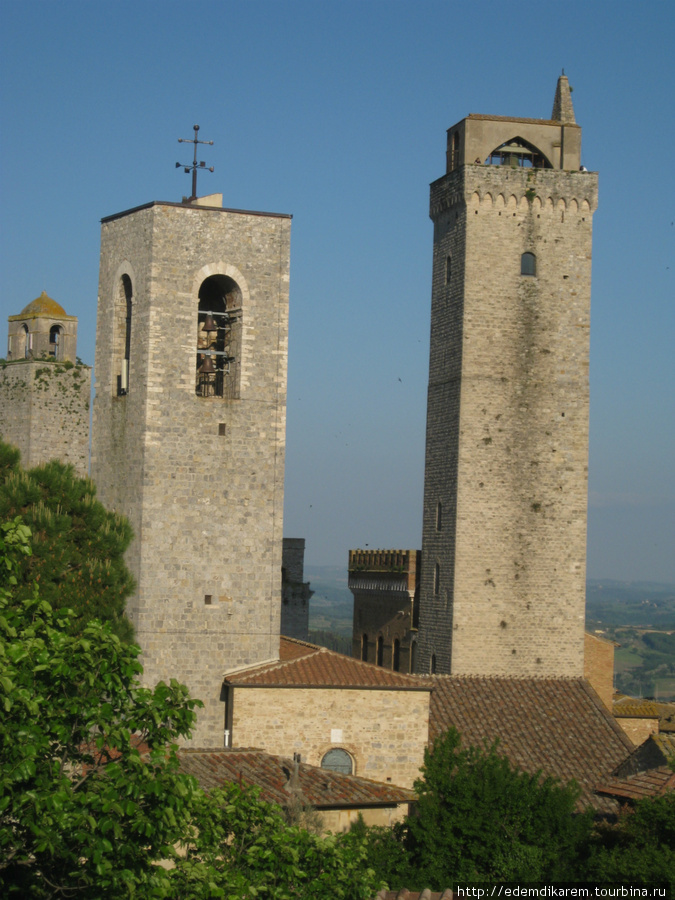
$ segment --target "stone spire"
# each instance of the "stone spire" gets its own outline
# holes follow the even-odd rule
[[[558,79],[552,113],[551,119],[566,124],[576,124],[571,94],[572,90],[569,85],[568,79],[563,70],[563,74]]]

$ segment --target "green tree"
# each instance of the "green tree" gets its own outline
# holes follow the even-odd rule
[[[0,526],[0,895],[37,898],[68,897],[125,898],[227,898],[231,900],[306,898],[363,900],[372,896],[378,886],[373,872],[365,866],[363,842],[351,836],[321,838],[285,822],[280,808],[258,802],[255,793],[231,786],[206,796],[191,777],[180,771],[175,740],[189,735],[198,702],[190,700],[184,687],[174,682],[151,689],[140,687],[139,647],[123,643],[108,627],[93,619],[78,633],[72,633],[70,611],[56,611],[36,594],[18,602],[13,594],[24,557],[30,554],[29,530],[17,518]]]
[[[259,801],[256,790],[242,789],[235,785],[227,785],[222,790],[214,791],[199,804],[194,819],[198,835],[188,853],[173,873],[176,896],[191,897],[263,898],[270,900],[371,900],[381,883],[367,864],[363,838],[350,834],[319,836],[299,827],[287,825],[280,807]]]
[[[18,599],[31,596],[34,584],[39,584],[41,597],[55,609],[70,608],[76,613],[69,621],[73,631],[81,630],[93,617],[110,623],[112,630],[124,640],[132,640],[133,629],[124,612],[126,598],[133,592],[134,582],[122,556],[132,540],[131,527],[124,517],[108,511],[95,498],[96,490],[91,479],[76,476],[72,467],[56,461],[26,471],[20,466],[18,450],[0,442],[0,519],[7,520],[20,515],[33,534],[33,553],[20,559],[15,592]]]
[[[635,886],[646,885],[668,885],[671,896],[675,896],[675,792],[638,801],[633,808],[622,811],[616,824],[601,824],[594,832],[586,875],[586,879],[601,882],[630,884]]]
[[[397,877],[408,877],[408,885],[420,889],[431,884],[445,885],[462,881],[548,881],[568,879],[577,871],[590,830],[590,813],[574,815],[579,792],[575,785],[562,786],[554,779],[528,774],[516,769],[497,752],[496,745],[488,748],[462,747],[459,733],[452,728],[426,751],[422,778],[414,785],[419,798],[415,814],[407,818],[394,837],[399,839],[406,851],[405,860],[397,859],[392,841],[380,833],[374,834],[375,858],[393,862]]]

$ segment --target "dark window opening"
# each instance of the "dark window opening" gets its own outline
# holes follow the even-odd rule
[[[536,276],[536,256],[530,252],[524,252],[521,257],[521,275],[530,276]]]
[[[452,258],[449,254],[446,259],[446,269],[445,276],[446,284],[449,284],[451,282],[452,266]]]
[[[49,356],[53,357],[58,360],[61,359],[62,351],[62,344],[61,339],[62,331],[62,327],[58,325],[54,325],[50,327],[49,340]]]
[[[21,327],[21,331],[23,338],[23,354],[24,358],[28,358],[31,356],[32,346],[32,335],[29,334],[28,328],[24,323]]]
[[[335,748],[328,751],[321,760],[321,768],[337,772],[342,774],[349,775],[353,774],[353,762],[351,756],[344,750],[340,748]]]
[[[400,640],[396,638],[393,643],[392,668],[395,672],[400,670]]]
[[[361,648],[361,657],[362,661],[368,661],[368,637],[365,633],[362,635]]]
[[[204,597],[204,601],[205,605],[212,605],[212,595],[205,595]]]
[[[376,663],[379,667],[383,665],[384,643],[383,637],[379,636],[377,640],[376,655]]]
[[[239,349],[239,327],[241,315],[241,291],[233,280],[226,276],[216,275],[208,278],[202,283],[199,293],[196,368],[196,394],[202,397],[235,397],[234,371]]]
[[[117,396],[127,396],[129,389],[130,363],[133,294],[131,281],[128,275],[124,274],[121,279],[116,308],[116,330],[115,341],[116,357],[118,361],[118,369],[116,390]]]
[[[436,655],[432,654],[430,662],[430,674],[435,674],[436,672]]]
[[[440,564],[437,562],[434,569],[434,585],[433,589],[434,591],[434,595],[438,596],[440,592]]]
[[[442,505],[440,501],[437,503],[436,514],[436,531],[439,532],[442,530]]]
[[[534,168],[552,168],[551,163],[543,153],[533,145],[518,136],[506,142],[494,149],[484,162],[489,165],[507,165],[515,168],[519,167]]]

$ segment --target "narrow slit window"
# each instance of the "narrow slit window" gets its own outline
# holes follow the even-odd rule
[[[383,665],[384,649],[384,640],[382,636],[379,636],[377,640],[377,652],[376,663],[379,667]]]
[[[445,278],[446,284],[450,284],[451,280],[452,272],[452,258],[449,254],[446,259],[446,265]]]
[[[436,514],[436,531],[439,532],[442,530],[442,505],[440,501],[437,503]]]
[[[438,596],[440,592],[440,564],[437,562],[434,569],[434,595]]]

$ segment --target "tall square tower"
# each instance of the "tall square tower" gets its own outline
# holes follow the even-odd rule
[[[138,588],[127,609],[143,652],[145,679],[149,684],[175,677],[204,703],[192,744],[211,747],[222,742],[224,706],[219,698],[224,670],[279,657],[290,233],[290,216],[223,209],[220,194],[182,203],[155,202],[102,219],[92,452],[92,475],[103,503],[127,515],[136,534],[127,558]]]
[[[580,166],[581,128],[576,124],[567,77],[559,78],[551,120],[471,115],[448,130],[446,174],[431,185],[430,215],[434,223],[433,281],[427,425],[418,670],[458,674],[559,676],[583,674],[589,389],[588,384],[592,218],[597,202],[597,176]]]

